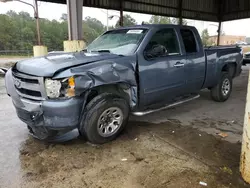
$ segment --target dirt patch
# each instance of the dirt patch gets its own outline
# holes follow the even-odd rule
[[[239,171],[239,163],[241,147],[241,143],[231,143],[226,141],[222,138],[218,136],[214,136],[190,127],[181,126],[178,120],[175,120],[174,125],[172,120],[171,123],[165,123],[153,125],[157,127],[153,127],[150,125],[146,125],[146,127],[150,132],[153,128],[153,132],[159,137],[164,139],[167,143],[171,143],[176,147],[182,149],[190,155],[205,164],[210,167],[214,174],[216,174],[216,181],[220,182],[225,185],[232,185],[232,187],[242,187],[246,186],[242,180]],[[145,126],[145,123],[139,125],[141,126]]]
[[[46,144],[35,140],[31,138],[24,143],[20,152],[20,156],[21,166],[23,170],[23,182],[22,187],[101,187],[106,188],[119,187],[171,187],[176,188],[200,187],[199,180],[208,183],[208,187],[218,188],[225,187],[248,187],[241,179],[238,171],[239,165],[240,144],[232,144],[221,139],[189,127],[183,127],[178,120],[172,120],[168,122],[159,124],[154,124],[139,122],[130,122],[123,134],[116,140],[110,143],[99,146],[94,146],[79,139],[63,144]]]

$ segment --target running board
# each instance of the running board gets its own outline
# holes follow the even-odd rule
[[[197,95],[192,97],[176,102],[171,104],[157,109],[145,111],[143,112],[132,112],[133,115],[137,116],[141,116],[149,114],[155,112],[171,108],[172,107],[185,103],[196,99],[200,97],[200,95]]]

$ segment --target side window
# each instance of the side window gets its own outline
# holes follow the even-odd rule
[[[186,53],[193,53],[198,52],[196,42],[194,35],[192,31],[188,29],[181,29],[181,34],[183,41],[185,47]]]
[[[160,30],[153,35],[147,46],[145,50],[145,56],[148,58],[153,58],[160,57],[168,55],[175,55],[180,53],[179,43],[177,39],[176,32],[175,33],[174,29],[163,29],[161,30]]]

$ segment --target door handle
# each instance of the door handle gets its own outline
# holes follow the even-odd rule
[[[184,63],[177,62],[174,66],[175,67],[179,68],[177,67],[183,67],[184,65]]]

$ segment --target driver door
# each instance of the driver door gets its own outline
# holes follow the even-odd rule
[[[143,60],[139,60],[140,66],[140,83],[143,90],[141,98],[145,106],[149,106],[157,104],[163,105],[172,101],[177,97],[181,96],[184,92],[185,85],[184,68],[186,61],[185,55],[182,55],[177,33],[174,28],[166,28],[157,31],[152,37],[145,48],[144,53]],[[163,46],[166,50],[165,54],[152,55],[148,56],[146,52],[158,45]]]

